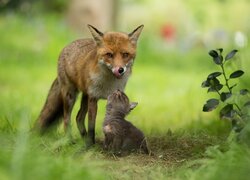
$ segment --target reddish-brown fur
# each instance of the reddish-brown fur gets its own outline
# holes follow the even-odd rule
[[[81,106],[76,118],[78,128],[82,136],[88,135],[89,144],[93,144],[95,141],[95,122],[97,111],[97,103],[99,99],[106,99],[108,95],[117,89],[123,90],[131,73],[131,69],[136,55],[136,45],[143,26],[136,28],[132,33],[128,34],[117,32],[112,32],[102,33],[94,27],[89,25],[89,29],[94,39],[82,39],[74,41],[63,49],[59,57],[58,64],[58,75],[51,87],[45,104],[39,116],[37,125],[40,130],[44,131],[60,117],[63,116],[64,122],[64,128],[67,133],[70,129],[70,117],[78,92],[82,92]],[[87,134],[84,121],[87,111],[88,113],[88,132]]]

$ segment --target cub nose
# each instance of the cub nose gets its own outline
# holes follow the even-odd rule
[[[118,70],[119,75],[120,74],[123,74],[124,72],[124,68],[120,67]]]
[[[116,95],[120,95],[121,93],[122,92],[118,89],[114,92]]]

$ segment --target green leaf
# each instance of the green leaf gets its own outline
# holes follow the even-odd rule
[[[218,57],[218,55],[217,51],[213,50],[211,50],[210,52],[209,50],[209,55],[214,58],[217,57]]]
[[[209,87],[208,92],[213,92],[220,91],[223,87],[222,83],[221,85],[220,82],[217,78],[213,78],[211,79],[206,80],[209,82],[210,88]]]
[[[232,120],[232,128],[235,132],[239,133],[243,128],[242,124],[241,126],[240,124],[237,120],[233,119]]]
[[[240,92],[241,95],[245,95],[249,93],[248,89],[241,89]]]
[[[221,84],[219,84],[215,86],[216,90],[219,91],[223,88],[223,85]]]
[[[221,54],[223,52],[223,48],[219,48],[217,49]]]
[[[234,117],[235,113],[234,108],[233,110],[233,105],[231,104],[227,104],[226,106],[221,109],[220,114],[220,118],[223,119],[229,119],[230,120]]]
[[[209,53],[209,55],[213,57],[213,61],[216,63],[214,64],[221,65],[223,60],[222,56],[217,53],[217,51],[213,50],[212,49]]]
[[[236,84],[234,84],[234,85],[230,87],[230,91],[231,90],[236,86],[238,85]]]
[[[230,79],[237,78],[243,75],[244,73],[244,71],[240,70],[238,70],[234,72],[230,75]]]
[[[220,82],[217,78],[213,78],[211,79],[207,79],[209,80],[209,84],[214,87],[215,86],[221,83]]]
[[[230,98],[232,95],[230,92],[222,92],[220,96],[221,101],[223,102]]]
[[[222,57],[223,56],[219,56],[214,58],[213,59],[215,63],[215,64],[220,65],[221,65],[223,60]]]
[[[208,112],[214,110],[216,107],[217,109],[217,107],[219,104],[219,100],[217,99],[209,99],[203,107],[203,111],[206,112]]]
[[[244,105],[244,107],[250,106],[250,101],[247,101]]]
[[[233,56],[234,58],[234,55],[239,51],[237,50],[233,50],[227,54],[225,58],[225,62],[226,61],[232,58]]]
[[[207,78],[210,79],[212,79],[217,77],[221,75],[223,73],[219,72],[212,72],[214,73],[209,74]]]
[[[208,87],[207,93],[212,92],[216,92],[216,89],[212,87],[210,87],[209,89]]]
[[[223,87],[223,85],[221,84],[219,84],[215,86],[211,86],[208,90],[207,92],[215,92],[220,91]]]
[[[210,83],[206,80],[202,82],[201,87],[204,88],[211,86],[210,85]]]

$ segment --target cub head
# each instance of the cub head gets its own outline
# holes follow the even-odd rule
[[[133,64],[136,54],[136,49],[137,41],[144,26],[142,25],[141,25],[135,29],[135,30],[130,33],[112,32],[103,33],[96,28],[90,25],[88,25],[88,27],[96,43],[97,48],[97,52],[99,64],[103,65],[112,72],[115,77],[119,79],[127,72],[130,72],[130,69]]]
[[[112,94],[108,96],[107,100],[107,104],[106,108],[108,112],[115,113],[119,113],[125,115],[127,114],[137,106],[139,104],[136,102],[130,102],[128,97],[127,97],[125,93],[119,90],[114,91]]]

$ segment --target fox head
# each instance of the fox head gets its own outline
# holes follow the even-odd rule
[[[130,102],[129,99],[125,93],[119,90],[117,90],[108,96],[106,108],[107,109],[107,113],[114,114],[119,114],[125,116],[139,104],[136,102]]]
[[[113,73],[116,78],[122,78],[123,75],[128,71],[130,71],[130,69],[133,64],[136,54],[136,49],[137,41],[144,26],[142,25],[141,25],[135,29],[135,30],[128,34],[119,32],[111,32],[103,33],[94,27],[90,25],[88,25],[88,27],[95,41],[97,46],[97,50],[98,62],[103,65]]]

